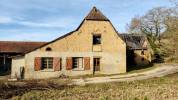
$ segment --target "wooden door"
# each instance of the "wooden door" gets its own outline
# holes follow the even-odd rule
[[[100,71],[100,58],[94,58],[93,61],[94,69],[94,73],[96,71]]]

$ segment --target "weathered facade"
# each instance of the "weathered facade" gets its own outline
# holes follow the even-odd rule
[[[20,71],[20,66],[24,68],[24,78],[28,79],[35,78],[44,78],[57,77],[62,74],[71,76],[80,75],[100,73],[103,74],[109,74],[126,73],[126,45],[117,32],[111,23],[99,10],[94,7],[91,11],[85,18],[82,22],[80,26],[74,31],[67,34],[32,51],[24,55],[24,57],[13,60],[12,69],[12,77],[18,77],[18,72],[13,69],[19,69]],[[25,63],[20,63],[19,61],[23,62]]]
[[[39,47],[31,51],[20,57],[14,58],[12,62],[12,69],[11,78],[17,78],[22,77],[26,79],[39,79],[44,78],[59,77],[61,74],[69,76],[73,76],[91,74],[111,74],[126,73],[126,43],[120,34],[116,30],[113,26],[109,19],[102,14],[95,6],[90,12],[84,19],[77,29],[58,38]]]

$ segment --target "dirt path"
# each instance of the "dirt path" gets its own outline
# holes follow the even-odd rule
[[[94,83],[101,83],[112,82],[116,82],[129,81],[140,80],[147,79],[155,77],[161,77],[166,75],[171,74],[178,72],[178,65],[174,64],[164,64],[160,66],[153,69],[151,69],[147,71],[135,73],[122,75],[115,75],[111,76],[99,77],[90,78],[80,79],[74,79],[72,80],[72,84],[77,85],[82,85]]]

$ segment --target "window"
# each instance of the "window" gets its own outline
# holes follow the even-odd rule
[[[1,67],[4,63],[3,64],[4,60],[3,62],[3,57],[0,57],[0,63]]]
[[[47,46],[46,51],[52,51],[52,50],[49,46],[48,48]]]
[[[97,34],[93,35],[93,45],[101,44],[101,35],[100,34]]]
[[[53,67],[53,58],[49,57],[44,57],[46,58],[42,58],[42,70],[45,69],[52,69]]]
[[[73,58],[73,68],[78,68],[78,58]]]
[[[95,58],[93,59],[94,65],[94,70],[96,71],[100,71],[100,58]]]
[[[73,69],[83,69],[83,58],[79,57],[74,57],[72,61],[73,61]]]
[[[146,59],[143,58],[140,60],[144,61]]]
[[[141,53],[141,55],[144,55],[144,50],[142,50]]]

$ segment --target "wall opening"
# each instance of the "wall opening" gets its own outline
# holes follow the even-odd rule
[[[52,48],[48,47],[47,46],[46,51],[52,51]]]

